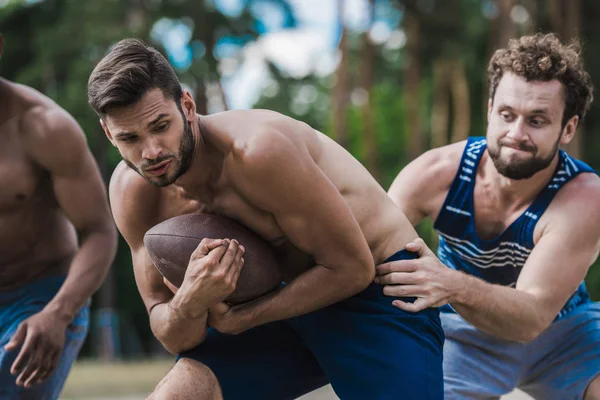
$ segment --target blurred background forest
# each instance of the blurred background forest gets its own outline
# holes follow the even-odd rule
[[[0,0],[0,31],[5,37],[4,54],[0,63],[0,76],[39,89],[71,113],[81,125],[107,182],[120,157],[105,138],[96,116],[87,104],[86,90],[89,73],[111,45],[123,37],[139,37],[166,54],[185,86],[194,94],[200,114],[240,108],[268,108],[295,117],[326,133],[352,152],[387,189],[398,171],[411,160],[428,149],[464,139],[470,135],[485,135],[487,91],[486,71],[488,59],[496,48],[506,45],[509,38],[533,32],[556,32],[564,39],[580,38],[586,63],[596,85],[600,86],[600,56],[593,49],[600,45],[600,5],[597,0],[28,0]],[[121,239],[118,256],[103,287],[94,297],[92,329],[81,356],[105,359],[145,357],[163,352],[149,331],[148,318],[135,285],[128,248]],[[600,165],[600,141],[594,133],[600,128],[600,102],[595,102],[569,151],[598,169]],[[600,265],[593,266],[586,281],[594,299],[600,299]],[[429,222],[419,227],[421,235],[434,247],[437,240]]]

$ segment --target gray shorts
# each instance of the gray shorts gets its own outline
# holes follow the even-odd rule
[[[542,334],[532,342],[524,344],[499,339],[479,331],[457,314],[450,312],[440,313],[446,339],[444,346],[444,387],[446,400],[461,399],[496,399],[517,387],[536,399],[551,400],[559,400],[582,399],[587,386],[600,372],[600,303],[588,303],[578,307],[562,318],[556,321]]]

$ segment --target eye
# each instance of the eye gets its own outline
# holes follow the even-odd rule
[[[514,120],[514,115],[511,113],[507,111],[502,111],[500,114],[501,118],[507,122],[510,122]]]
[[[166,130],[170,124],[166,122],[156,126],[154,130],[156,132],[162,132]]]
[[[530,124],[535,127],[540,127],[545,124],[545,120],[542,118],[531,118],[529,121]]]
[[[134,136],[133,135],[129,136],[121,137],[120,140],[126,143],[132,143],[136,141],[137,140],[137,136]]]

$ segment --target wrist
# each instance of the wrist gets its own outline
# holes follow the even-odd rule
[[[466,298],[469,285],[469,275],[457,270],[449,269],[450,273],[451,290],[449,298],[448,303],[455,304],[463,304]]]
[[[50,314],[57,322],[62,323],[66,325],[70,323],[74,319],[76,312],[73,308],[63,304],[59,304],[54,302],[51,302],[46,305],[42,311],[44,313]]]
[[[183,295],[180,295],[181,291],[177,292],[168,304],[170,311],[180,318],[193,320],[198,319],[204,315],[207,311],[207,307],[199,306],[197,304],[192,307],[188,303]]]

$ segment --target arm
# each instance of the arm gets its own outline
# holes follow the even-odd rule
[[[414,296],[419,297],[413,304],[397,300],[392,301],[396,306],[407,311],[415,312],[431,306],[436,307],[449,303],[464,318],[480,330],[507,340],[526,342],[533,340],[548,327],[584,278],[589,267],[597,257],[600,246],[600,209],[597,205],[600,201],[600,185],[597,176],[579,177],[560,191],[544,215],[547,222],[540,229],[539,237],[520,274],[515,288],[491,284],[470,275],[445,267],[425,245],[422,241],[410,246],[410,250],[418,251],[421,257],[417,260],[407,260],[378,266],[378,282],[389,285],[384,288],[384,294],[401,297]]]
[[[524,341],[533,340],[547,328],[585,277],[589,267],[596,259],[600,246],[600,190],[597,176],[577,177],[589,182],[572,182],[559,192],[547,212],[551,219],[541,235],[521,272],[515,288],[492,285],[473,277],[461,273],[462,283],[452,303],[457,312],[473,325],[486,332],[509,340]]]
[[[176,354],[194,347],[201,343],[204,339],[206,334],[206,309],[202,310],[192,317],[182,315],[170,304],[174,296],[170,289],[164,284],[162,275],[155,267],[143,244],[143,238],[146,231],[159,222],[156,217],[158,213],[158,189],[152,187],[122,163],[114,171],[110,186],[110,200],[115,221],[119,230],[130,247],[136,283],[141,296],[149,315],[151,330],[155,336],[169,352]]]
[[[156,217],[160,214],[160,190],[151,186],[122,163],[115,171],[110,187],[110,197],[116,223],[131,249],[136,283],[149,315],[152,332],[168,351],[175,354],[188,350],[202,343],[206,336],[208,308],[225,299],[233,291],[243,264],[243,249],[235,240],[203,239],[191,257],[181,286],[174,295],[153,263],[143,243],[146,231],[169,216]]]
[[[359,292],[369,285],[375,275],[372,255],[359,225],[339,191],[318,167],[306,149],[293,144],[289,139],[278,132],[260,134],[239,154],[233,156],[229,165],[234,186],[248,202],[274,216],[285,237],[301,250],[314,257],[316,265],[275,293],[239,307],[246,319],[244,326],[251,327],[308,313],[339,301]]]
[[[40,111],[25,118],[33,125],[25,129],[31,135],[28,147],[34,160],[49,172],[58,204],[77,231],[79,238],[79,249],[71,263],[67,278],[59,291],[44,309],[68,324],[92,294],[99,288],[105,277],[115,256],[117,240],[116,231],[110,215],[105,189],[99,171],[89,150],[83,133],[77,123],[65,112],[59,109]]]

